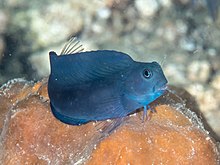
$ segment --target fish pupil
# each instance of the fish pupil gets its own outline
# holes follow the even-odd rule
[[[143,76],[148,79],[152,76],[152,72],[150,70],[146,69],[143,71]]]

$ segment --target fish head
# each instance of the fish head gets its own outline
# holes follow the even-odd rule
[[[163,72],[161,66],[156,62],[146,63],[138,62],[134,62],[136,63],[132,66],[127,74],[125,81],[124,88],[124,93],[126,97],[135,101],[142,105],[147,105],[158,98],[159,97],[165,92],[167,86],[167,82],[168,82]]]

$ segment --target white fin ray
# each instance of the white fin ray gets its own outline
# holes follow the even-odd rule
[[[60,55],[66,55],[78,53],[83,51],[84,49],[82,46],[82,44],[80,44],[80,40],[79,42],[76,37],[72,37],[69,41],[68,40],[61,51]]]

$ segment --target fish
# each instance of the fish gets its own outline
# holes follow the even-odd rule
[[[122,118],[134,112],[139,108],[144,107],[144,111],[146,115],[148,105],[162,95],[166,90],[167,84],[168,82],[164,74],[160,65],[156,62],[142,62],[134,61],[128,54],[114,50],[106,50],[84,51],[82,47],[74,37],[66,44],[60,54],[59,56],[53,51],[49,52],[50,64],[51,70],[48,82],[48,93],[50,100],[50,105],[53,115],[59,120],[64,123],[72,125],[80,125],[95,121],[104,121],[110,119]]]

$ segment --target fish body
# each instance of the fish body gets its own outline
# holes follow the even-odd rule
[[[80,125],[92,121],[97,121],[116,118],[120,118],[126,116],[139,108],[146,106],[164,93],[167,81],[159,64],[155,62],[150,63],[136,62],[128,55],[124,53],[110,50],[96,50],[98,51],[82,52],[73,53],[71,54],[58,56],[55,52],[50,52],[51,73],[49,77],[48,86],[48,92],[50,100],[51,109],[55,117],[65,123],[73,125]]]

